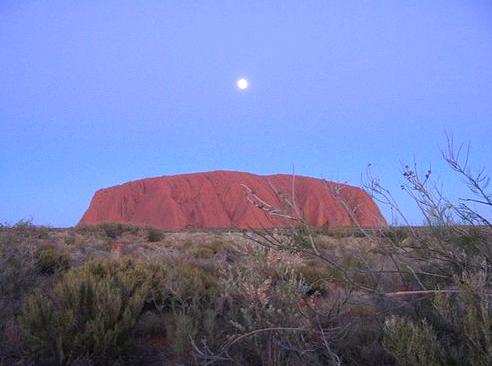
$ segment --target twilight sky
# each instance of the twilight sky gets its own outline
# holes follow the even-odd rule
[[[68,1],[0,0],[0,222],[14,223],[20,219],[30,219],[37,224],[68,227],[77,223],[97,189],[145,177],[222,169],[264,174],[293,172],[359,185],[367,164],[397,196],[414,223],[421,223],[415,207],[399,193],[402,163],[417,160],[426,168],[429,164],[451,197],[461,194],[460,181],[449,175],[440,159],[440,148],[445,147],[445,130],[453,134],[456,141],[470,143],[472,166],[492,171],[492,3],[488,1],[437,0],[433,1],[266,1],[161,1]],[[234,83],[244,76],[251,87],[240,92]]]

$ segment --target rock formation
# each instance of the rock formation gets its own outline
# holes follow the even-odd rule
[[[287,226],[291,220],[281,216],[285,214],[296,217],[302,216],[310,225],[330,227],[353,226],[356,222],[363,227],[385,226],[386,222],[375,203],[366,192],[359,188],[314,178],[281,174],[264,176],[240,172],[224,171],[208,172],[149,178],[131,182],[97,191],[81,220],[80,224],[96,224],[102,222],[112,222],[148,225],[167,230],[179,230],[191,228],[270,228]],[[288,207],[287,201],[294,202],[298,211]],[[296,194],[292,198],[292,190]]]

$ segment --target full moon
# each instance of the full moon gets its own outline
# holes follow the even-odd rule
[[[248,81],[246,79],[242,78],[237,81],[237,87],[242,90],[244,90],[248,88]]]

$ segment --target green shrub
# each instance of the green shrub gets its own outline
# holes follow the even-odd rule
[[[65,243],[66,244],[70,246],[74,246],[76,242],[76,238],[75,235],[70,235],[66,237],[64,241]]]
[[[32,246],[26,243],[18,237],[16,233],[12,231],[2,231],[0,234],[0,328],[2,325],[3,321],[15,315],[19,310],[22,299],[26,293],[28,293],[35,284],[35,273],[34,262],[32,258]]]
[[[240,360],[241,364],[286,365],[298,365],[302,363],[313,365],[320,365],[314,350],[318,347],[305,338],[306,334],[295,330],[304,328],[306,324],[306,315],[309,311],[304,314],[299,310],[304,303],[305,295],[309,288],[296,270],[288,267],[281,263],[271,265],[266,257],[252,257],[245,263],[230,267],[229,278],[225,278],[226,298],[231,298],[224,315],[232,329],[228,329],[228,337],[234,334],[252,334],[233,346],[230,352],[234,355],[234,360]],[[285,328],[286,330],[260,332],[256,330]]]
[[[214,257],[218,253],[222,251],[226,248],[226,244],[222,241],[218,240],[215,240],[209,243],[197,244],[193,244],[186,250],[186,254],[195,258],[202,259],[206,259]]]
[[[471,275],[467,274],[459,278],[455,278],[455,285],[458,291],[456,294],[443,293],[438,294],[434,297],[433,304],[438,316],[433,318],[435,326],[440,328],[440,339],[451,359],[457,364],[476,366],[488,365],[492,364],[492,304],[490,300],[490,280],[484,272]]]
[[[454,240],[455,243],[458,248],[463,250],[468,256],[477,257],[485,257],[492,261],[492,246],[490,241],[486,234],[486,231],[479,227],[472,226],[461,230]]]
[[[28,237],[40,239],[47,239],[49,236],[49,228],[45,226],[40,226],[32,224],[32,222],[28,220],[21,220],[10,228],[17,237],[21,237],[26,238]]]
[[[336,272],[331,270],[325,266],[314,265],[305,265],[297,267],[296,271],[306,284],[310,287],[311,291],[315,291],[317,292],[324,293],[325,289],[325,284],[329,282],[340,281],[341,275]]]
[[[153,262],[149,263],[145,262],[145,268],[148,274],[147,280],[148,290],[148,295],[146,301],[146,310],[150,310],[158,312],[160,314],[164,313],[167,309],[169,305],[168,292],[166,289],[167,285],[168,275],[170,268],[166,263]]]
[[[124,232],[123,225],[115,223],[104,223],[100,225],[106,235],[107,236],[112,239],[116,239],[117,238]]]
[[[395,227],[391,228],[386,231],[384,231],[382,235],[390,240],[393,244],[398,245],[405,239],[410,236],[410,229],[403,227]]]
[[[58,271],[64,270],[69,267],[70,256],[68,252],[57,247],[51,244],[45,244],[37,248],[36,257],[36,268],[39,273],[46,274],[52,274]]]
[[[147,232],[147,240],[150,242],[158,242],[162,240],[163,236],[162,232],[161,231],[154,228],[150,228]]]
[[[188,263],[177,263],[173,266],[169,266],[165,274],[161,275],[160,290],[153,297],[159,299],[157,307],[170,314],[170,320],[166,325],[167,336],[175,353],[180,357],[188,356],[192,350],[191,340],[201,337],[212,339],[217,314],[216,309],[216,300],[221,291],[217,277],[213,274]]]
[[[166,332],[171,342],[173,350],[178,357],[184,357],[192,351],[192,346],[190,340],[196,339],[199,329],[199,320],[193,316],[195,315],[185,311],[177,311],[173,317],[173,321],[169,323],[166,323]]]
[[[208,247],[204,245],[196,245],[189,248],[185,253],[191,257],[199,259],[206,259],[211,258],[216,254],[213,250]]]
[[[385,335],[383,341],[383,345],[386,349],[395,359],[397,366],[413,366],[417,365],[438,366],[443,366],[447,364],[444,361],[442,347],[430,325],[426,321],[414,322],[405,318],[392,317],[385,322]]]
[[[216,276],[213,274],[189,263],[180,263],[175,266],[170,268],[167,281],[167,290],[170,297],[174,302],[183,305],[194,303],[206,304],[214,300],[219,291],[219,284]]]
[[[128,232],[134,233],[138,232],[138,227],[131,225],[119,223],[109,222],[104,222],[102,223],[97,225],[97,228],[102,230],[105,235],[111,239],[116,239],[120,237],[123,233]]]
[[[104,364],[107,360],[117,355],[125,348],[130,334],[141,312],[147,293],[147,274],[143,267],[134,261],[128,260],[120,263],[106,260],[93,260],[66,273],[54,288],[52,298],[37,292],[25,300],[21,321],[27,343],[31,350],[39,359],[48,363],[64,364],[67,360],[86,355],[94,356],[98,363]]]

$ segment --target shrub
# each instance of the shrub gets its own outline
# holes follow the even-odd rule
[[[105,235],[111,239],[116,239],[120,237],[123,233],[128,232],[135,233],[138,231],[138,227],[126,224],[109,222],[104,222],[102,223],[97,225],[97,228],[102,230],[103,231]]]
[[[186,249],[186,254],[195,258],[200,259],[208,259],[213,257],[217,254],[222,251],[226,248],[226,244],[222,241],[218,240],[215,240],[209,243],[197,244],[191,244],[190,248]]]
[[[446,365],[443,358],[443,352],[442,347],[437,339],[436,335],[431,327],[426,321],[414,322],[410,320],[396,317],[392,317],[385,322],[385,335],[383,340],[383,344],[386,349],[395,359],[398,366],[412,366],[417,365],[440,366]]]
[[[474,226],[464,228],[458,232],[456,236],[453,239],[457,247],[463,250],[468,256],[473,257],[485,257],[492,261],[492,246],[487,235],[487,231],[480,227]]]
[[[310,288],[310,292],[314,292],[325,293],[325,285],[329,282],[340,281],[340,274],[335,271],[333,271],[326,267],[321,265],[311,264],[313,265],[305,265],[297,267],[296,271],[302,279]]]
[[[10,228],[11,230],[16,236],[25,238],[29,237],[41,239],[47,239],[49,236],[49,228],[45,226],[41,226],[35,225],[29,220],[21,220]]]
[[[188,356],[192,350],[191,341],[201,337],[212,339],[217,314],[216,309],[216,301],[221,291],[217,276],[189,263],[177,263],[173,266],[169,266],[165,275],[161,275],[160,287],[154,297],[157,301],[157,307],[171,315],[170,320],[166,325],[166,333],[176,354],[180,357]]]
[[[182,357],[188,355],[192,350],[192,345],[190,341],[196,339],[199,329],[199,320],[195,318],[195,314],[192,314],[188,311],[176,311],[173,315],[173,321],[166,324],[166,333],[171,341],[173,350],[178,357]]]
[[[389,190],[368,172],[367,190],[378,202],[388,205],[395,220],[400,220],[408,226],[386,230],[367,230],[357,225],[357,232],[352,233],[348,230],[330,230],[327,235],[341,238],[347,235],[365,237],[346,248],[329,249],[323,246],[319,237],[299,215],[291,228],[282,235],[260,231],[245,235],[266,248],[281,250],[285,253],[300,253],[320,262],[329,272],[341,274],[342,281],[338,282],[351,295],[342,310],[349,314],[359,312],[357,319],[341,325],[335,321],[328,325],[328,331],[346,326],[345,338],[356,341],[344,346],[343,341],[332,340],[327,344],[344,357],[344,363],[374,365],[385,362],[390,354],[397,365],[458,365],[483,366],[492,364],[492,304],[491,300],[492,276],[492,220],[488,216],[492,207],[492,193],[489,187],[490,179],[483,170],[473,171],[468,165],[468,156],[460,156],[461,148],[454,149],[452,140],[448,140],[448,151],[443,153],[444,160],[464,180],[469,192],[454,202],[447,198],[431,176],[431,169],[422,174],[416,166],[404,166],[402,188],[417,205],[427,226],[418,228],[411,226]],[[300,267],[306,282],[316,283],[317,270]],[[330,192],[355,218],[356,209],[351,209],[335,191]],[[295,207],[295,202],[280,196],[279,200],[287,207]],[[377,314],[390,315],[384,325]],[[256,295],[262,287],[259,282],[252,292]],[[267,291],[263,291],[267,300],[273,296]],[[382,356],[381,345],[386,349],[388,354]],[[273,281],[267,287],[276,288]],[[383,329],[384,337],[378,336]],[[266,321],[257,323],[265,326]]]
[[[4,320],[13,316],[17,313],[24,295],[31,290],[35,283],[35,274],[33,256],[33,247],[19,238],[14,232],[10,231],[0,232],[0,327]]]
[[[272,261],[273,256],[263,250],[253,250],[239,263],[231,264],[225,268],[222,280],[224,292],[221,298],[220,319],[224,319],[224,323],[217,323],[221,326],[215,333],[217,338],[222,337],[222,343],[219,347],[215,338],[216,349],[223,350],[216,358],[229,357],[231,363],[271,365],[297,365],[304,363],[315,365],[324,364],[319,358],[317,346],[312,341],[307,318],[308,308],[305,313],[299,310],[303,305],[306,293],[309,289],[297,272],[282,261]]]
[[[207,304],[213,301],[216,297],[219,291],[219,285],[217,277],[215,275],[189,263],[178,263],[169,269],[166,285],[166,290],[174,306],[184,306],[194,304]]]
[[[161,231],[154,228],[150,228],[147,232],[147,240],[150,242],[158,242],[162,240],[163,236],[162,232]]]
[[[112,239],[115,239],[119,237],[124,231],[123,226],[122,224],[112,223],[104,223],[100,225],[106,235],[107,236]]]
[[[410,236],[410,233],[408,228],[402,227],[395,227],[385,231],[384,231],[382,235],[390,240],[393,244],[398,245],[405,239]]]
[[[36,268],[39,273],[46,274],[52,274],[59,271],[67,269],[69,265],[70,256],[68,252],[57,247],[51,244],[45,244],[37,248],[36,259]]]
[[[87,355],[95,356],[97,362],[103,364],[109,359],[119,354],[125,347],[130,334],[141,312],[147,293],[147,273],[137,262],[128,260],[120,263],[106,260],[93,260],[66,273],[54,288],[53,296],[48,297],[40,292],[36,292],[25,301],[21,320],[28,346],[40,360],[49,363],[64,364],[68,360]]]
[[[484,365],[490,365],[492,361],[492,305],[489,290],[490,282],[485,272],[473,274],[465,274],[459,278],[455,278],[456,293],[438,293],[434,298],[433,303],[435,311],[432,318],[433,324],[439,331],[439,338],[445,349],[449,359],[458,364],[475,366]]]

